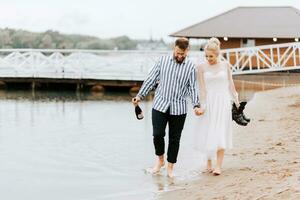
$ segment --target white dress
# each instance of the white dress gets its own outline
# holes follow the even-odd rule
[[[229,87],[229,83],[227,67],[225,63],[220,63],[221,68],[217,73],[210,71],[206,70],[203,72],[203,76],[207,94],[206,93],[205,111],[203,115],[195,118],[195,128],[196,140],[195,140],[197,148],[201,150],[205,155],[206,159],[212,159],[215,155],[218,149],[232,149],[232,116],[231,112],[232,104],[232,98]],[[201,90],[200,93],[201,96]]]

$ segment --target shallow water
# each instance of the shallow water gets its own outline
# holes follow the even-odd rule
[[[160,175],[152,176],[144,171],[153,164],[154,152],[152,142],[151,111],[152,101],[142,102],[141,106],[145,114],[145,118],[139,122],[135,117],[130,101],[131,97],[126,93],[114,93],[98,94],[67,92],[44,92],[18,91],[0,91],[0,194],[3,199],[15,200],[20,199],[27,200],[51,200],[55,199],[72,200],[119,199],[155,199],[156,195],[160,192],[176,188],[176,181],[199,178],[201,163],[201,158],[194,148],[192,133],[193,129],[192,122],[195,118],[190,109],[183,133],[176,171],[177,178],[173,180],[167,179],[163,170]],[[272,83],[283,82],[291,84],[300,84],[299,76],[279,75],[272,78],[264,76],[244,76],[243,80],[253,81],[259,84],[237,82],[236,84],[240,91],[240,95],[242,99],[250,100],[255,92],[270,88],[262,87],[262,83]],[[236,80],[241,78],[236,76]]]
[[[152,179],[152,176],[145,176],[144,169],[152,165],[153,155],[150,114],[151,108],[151,101],[142,104],[146,116],[144,120],[138,122],[135,118],[129,96],[123,93],[124,97],[117,100],[100,100],[96,101],[86,100],[78,100],[75,94],[72,100],[71,94],[57,94],[61,97],[53,96],[48,97],[40,95],[39,99],[28,99],[30,93],[23,96],[14,92],[5,92],[5,96],[0,101],[0,185],[1,195],[7,199],[116,199],[145,199],[145,197],[153,198],[157,190],[162,187],[162,181],[158,179]],[[11,99],[13,97],[18,99]]]

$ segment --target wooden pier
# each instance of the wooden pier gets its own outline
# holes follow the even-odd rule
[[[143,81],[123,80],[110,80],[88,79],[64,79],[42,78],[22,78],[0,77],[0,89],[13,88],[17,88],[37,90],[51,89],[56,90],[65,90],[88,91],[88,90],[96,92],[101,92],[106,89],[110,89],[117,88],[122,90],[135,91],[139,89]]]
[[[52,88],[57,90],[66,89],[103,91],[106,88],[125,88],[133,91],[138,90],[144,80],[152,67],[161,55],[171,55],[172,51],[110,51],[88,50],[71,50],[27,49],[0,49],[0,88],[19,87],[34,89],[43,89]],[[283,44],[221,50],[221,59],[230,63],[232,66],[233,75],[252,74],[257,74],[267,72],[274,72],[300,69],[300,43],[288,43]],[[196,51],[191,51],[188,56],[196,63],[204,62],[204,52]]]

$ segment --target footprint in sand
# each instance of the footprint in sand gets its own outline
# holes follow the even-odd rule
[[[270,160],[265,160],[265,162],[272,163],[273,162],[277,162],[277,160],[273,159],[268,159]]]
[[[281,146],[285,145],[281,142],[278,142],[277,144],[276,142],[276,146]]]
[[[248,167],[243,167],[245,168],[241,168],[238,170],[243,171],[251,171],[252,169]]]

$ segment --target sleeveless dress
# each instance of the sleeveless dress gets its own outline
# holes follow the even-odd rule
[[[215,155],[218,149],[232,149],[232,116],[231,112],[232,104],[232,98],[229,87],[228,73],[226,63],[220,63],[221,68],[218,72],[204,71],[203,73],[205,85],[207,93],[206,98],[206,106],[204,114],[196,118],[195,124],[196,144],[197,148],[201,150],[201,152],[205,154],[205,159],[212,159]],[[201,90],[200,93],[201,96]]]

